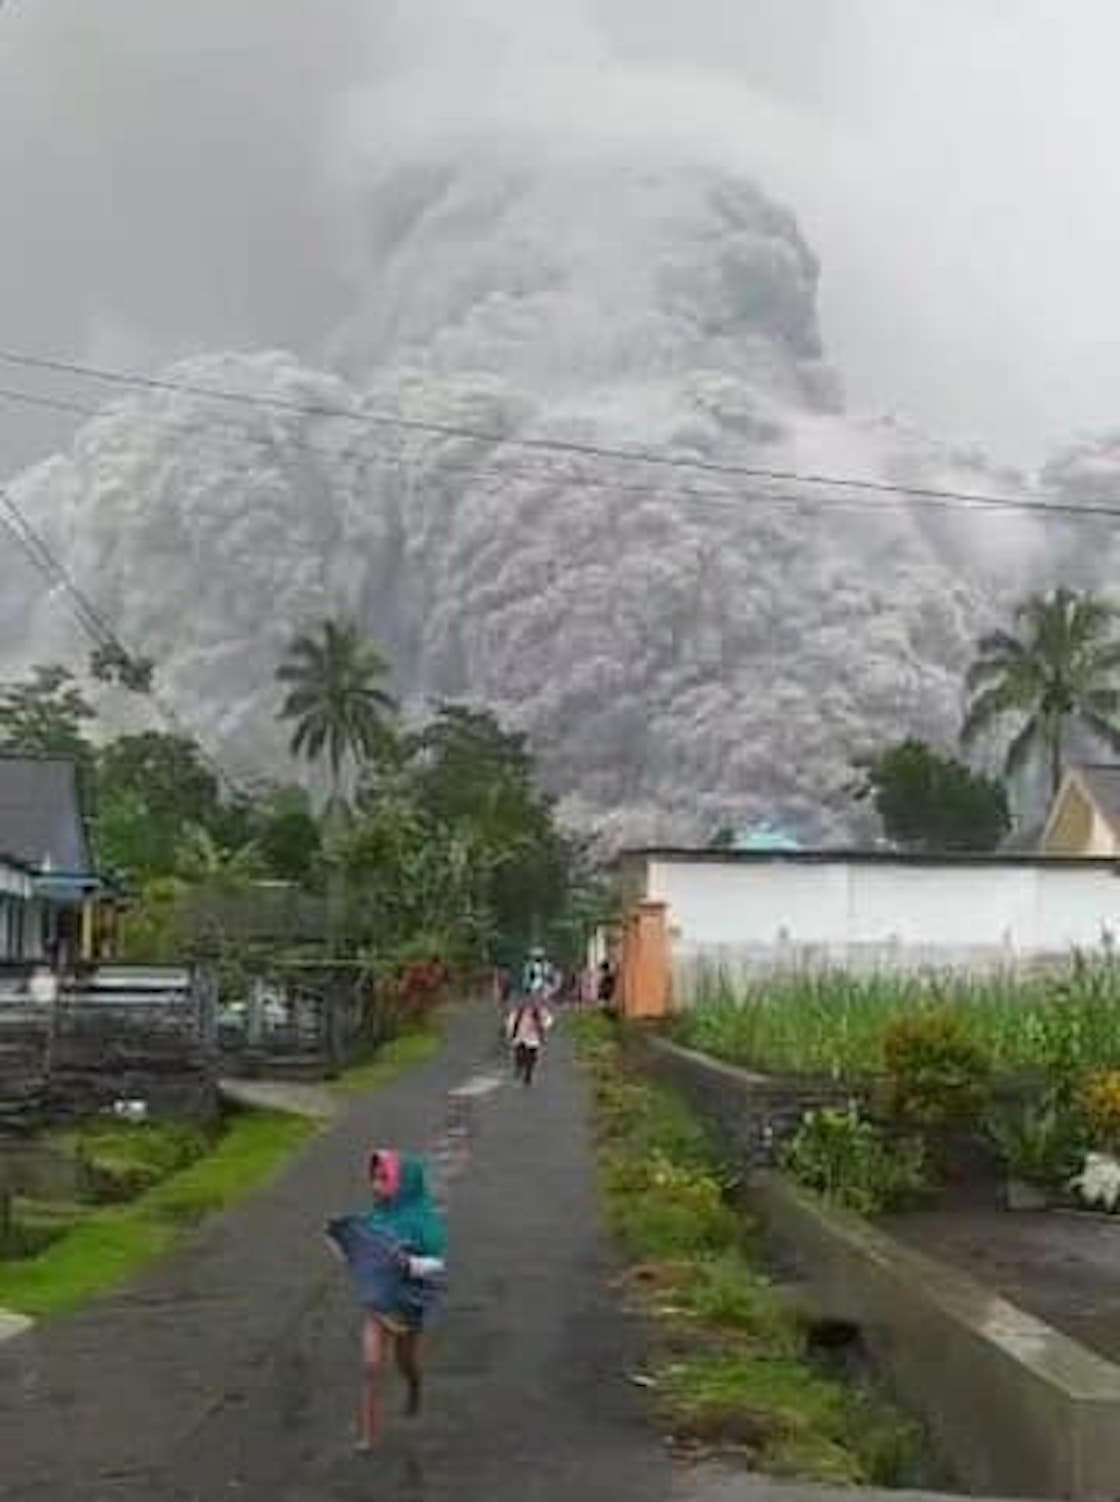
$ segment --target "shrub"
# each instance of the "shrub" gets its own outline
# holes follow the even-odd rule
[[[1039,1106],[1028,1105],[993,1114],[988,1123],[988,1131],[1009,1171],[1027,1182],[1042,1185],[1054,1185],[1066,1182],[1078,1164],[1083,1145],[1080,1125],[1075,1116],[1052,1099]]]
[[[650,1154],[621,1156],[608,1164],[605,1179],[610,1220],[618,1237],[628,1252],[639,1257],[659,1258],[719,1251],[733,1244],[739,1233],[737,1216],[724,1201],[722,1187],[714,1175],[673,1161],[658,1150]]]
[[[1120,1148],[1120,1070],[1099,1070],[1087,1076],[1077,1092],[1077,1101],[1091,1145],[1095,1148],[1116,1156]]]
[[[798,1355],[803,1348],[803,1334],[796,1317],[789,1305],[770,1284],[753,1269],[740,1252],[731,1251],[690,1264],[690,1279],[678,1293],[678,1298],[689,1315],[708,1326],[736,1332],[770,1355]]]
[[[82,1163],[88,1191],[95,1200],[111,1202],[131,1199],[202,1157],[211,1144],[205,1132],[183,1123],[164,1121],[148,1121],[135,1124],[97,1121],[70,1132],[56,1134],[54,1141],[62,1151],[74,1154]]]
[[[670,1091],[635,1082],[623,1073],[616,1033],[596,1019],[580,1019],[573,1028],[592,1081],[600,1139],[600,1165],[611,1226],[634,1262],[625,1281],[642,1295],[641,1308],[660,1323],[659,1354],[648,1377],[676,1441],[709,1452],[725,1449],[769,1472],[833,1483],[912,1482],[913,1429],[869,1394],[851,1394],[810,1358],[803,1319],[749,1260],[750,1225],[731,1205],[709,1141]]]
[[[665,1370],[663,1401],[673,1420],[676,1435],[707,1444],[729,1442],[747,1448],[757,1459],[758,1467],[774,1475],[806,1475],[836,1483],[855,1484],[869,1479],[859,1458],[850,1447],[845,1394],[840,1386],[796,1359],[776,1357],[759,1360],[746,1353],[728,1353],[717,1357],[700,1356]]]
[[[783,1165],[799,1183],[860,1214],[872,1214],[901,1204],[919,1195],[928,1183],[925,1145],[918,1139],[893,1140],[858,1113],[855,1107],[809,1111],[783,1154]]]
[[[895,1018],[887,1027],[883,1039],[888,1109],[897,1122],[911,1128],[932,1129],[969,1123],[981,1115],[991,1089],[991,1065],[984,1051],[968,1031],[961,1017],[953,1010],[927,1007],[913,1014]]]

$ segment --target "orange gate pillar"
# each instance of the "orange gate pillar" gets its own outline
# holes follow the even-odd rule
[[[630,917],[624,942],[622,995],[624,1015],[633,1019],[659,1019],[669,1014],[671,1002],[670,962],[666,903],[649,900],[640,903]]]

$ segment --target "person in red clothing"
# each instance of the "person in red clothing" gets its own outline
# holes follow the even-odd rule
[[[507,1039],[513,1051],[515,1075],[528,1087],[531,1083],[553,1019],[545,1001],[543,984],[519,1000],[510,1010],[506,1024]]]

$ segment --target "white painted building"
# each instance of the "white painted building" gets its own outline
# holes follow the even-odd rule
[[[1120,864],[1114,860],[1033,856],[914,856],[892,853],[700,851],[657,849],[624,853],[619,864],[626,906],[662,904],[674,1000],[686,1003],[697,964],[714,962],[737,975],[798,966],[836,966],[863,970],[937,968],[990,969],[1066,955],[1073,949],[1096,950],[1120,936]]]

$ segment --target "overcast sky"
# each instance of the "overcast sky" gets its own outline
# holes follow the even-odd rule
[[[1120,10],[1111,0],[570,0],[12,0],[0,10],[0,346],[66,352],[127,365],[221,345],[287,344],[311,359],[349,301],[336,216],[339,122],[356,90],[383,118],[371,146],[389,151],[392,112],[475,112],[493,92],[490,69],[533,81],[527,101],[555,79],[554,111],[584,132],[600,128],[598,94],[567,86],[589,69],[665,132],[701,133],[708,149],[742,162],[796,210],[822,261],[824,332],[856,409],[899,411],[938,434],[983,442],[999,457],[1030,462],[1078,431],[1120,425],[1120,202],[1112,156],[1120,136],[1120,93],[1114,85]],[[52,436],[46,425],[0,401],[0,473]],[[0,387],[30,387],[28,375],[0,368]]]

